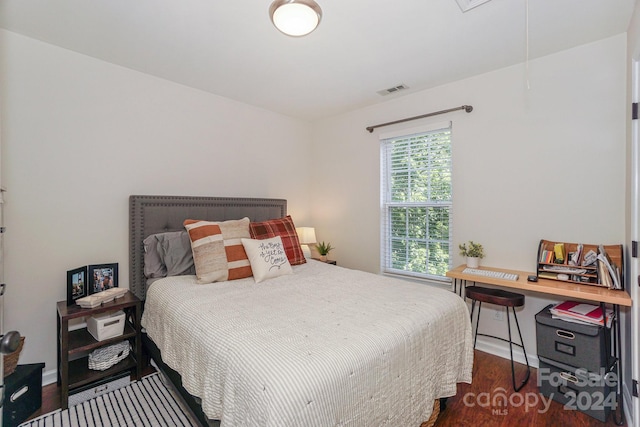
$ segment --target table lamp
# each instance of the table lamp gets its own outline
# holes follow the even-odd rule
[[[316,243],[316,238],[315,231],[314,227],[300,227],[295,229],[296,230],[300,244],[304,254],[305,258],[311,258],[311,250],[309,245]]]

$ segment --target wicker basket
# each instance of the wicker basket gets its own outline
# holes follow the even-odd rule
[[[99,348],[89,354],[88,363],[89,369],[103,371],[113,366],[128,357],[130,350],[130,344],[127,340],[122,342]]]
[[[9,354],[3,356],[4,377],[6,377],[14,372],[17,366],[20,354],[23,348],[25,337],[21,337],[19,341],[19,345],[15,351]]]

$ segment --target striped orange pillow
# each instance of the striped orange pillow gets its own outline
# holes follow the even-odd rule
[[[216,222],[196,220],[185,220],[184,225],[189,234],[194,255],[194,262],[199,283],[208,283],[216,281],[234,280],[253,276],[249,260],[242,244],[241,238],[250,238],[249,226],[250,218],[244,218],[240,220],[232,220],[221,222]]]
[[[250,238],[250,231],[249,229],[250,219],[246,217],[239,220],[230,220],[218,223],[222,232],[228,265],[228,280],[232,280],[244,278],[253,276],[249,260],[246,252],[242,244],[241,238]]]
[[[228,272],[228,268],[222,233],[219,225],[207,221],[185,220],[184,225],[189,235],[191,241],[191,245],[196,273],[198,283],[208,283],[227,280]]]

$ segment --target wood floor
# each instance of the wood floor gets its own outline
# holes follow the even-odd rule
[[[446,408],[440,415],[434,427],[456,426],[463,427],[468,426],[499,427],[526,426],[556,427],[560,426],[583,427],[589,427],[616,426],[611,412],[606,424],[581,412],[570,410],[565,410],[563,405],[554,401],[549,402],[546,397],[547,411],[538,392],[537,379],[537,370],[533,369],[528,384],[518,392],[524,399],[528,399],[531,405],[522,404],[519,397],[510,398],[510,402],[516,403],[505,408],[494,408],[484,404],[483,398],[476,398],[482,393],[495,394],[499,388],[503,388],[508,396],[513,395],[513,387],[511,381],[511,369],[509,360],[475,350],[472,384],[459,384],[457,395],[448,399]],[[525,365],[517,365],[516,372],[516,378],[524,378],[526,370]],[[537,395],[539,399],[537,405],[533,405]],[[484,407],[475,403],[479,401],[483,403]]]
[[[556,427],[560,426],[583,427],[591,427],[616,426],[611,413],[607,423],[603,423],[587,415],[577,411],[565,410],[563,405],[554,401],[550,402],[546,411],[545,406],[540,400],[536,406],[518,405],[519,399],[511,399],[517,405],[511,405],[499,413],[494,408],[475,405],[475,397],[483,393],[491,393],[500,388],[505,389],[508,396],[512,393],[510,364],[509,360],[475,350],[473,377],[473,384],[459,384],[457,395],[448,399],[446,409],[441,413],[434,427],[444,427],[451,426],[462,427],[469,426],[498,427],[527,426]],[[60,391],[56,384],[43,386],[42,407],[34,416],[46,413],[59,408]],[[532,402],[538,394],[536,369],[532,369],[531,377],[528,383],[519,393]],[[522,378],[524,367],[519,365],[516,371],[517,378]]]

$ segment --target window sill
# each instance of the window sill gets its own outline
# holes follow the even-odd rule
[[[444,280],[429,279],[413,276],[398,274],[387,272],[383,272],[382,275],[385,276],[408,281],[418,283],[424,284],[436,287],[441,289],[452,290],[453,288],[451,279],[447,278],[443,279]]]

